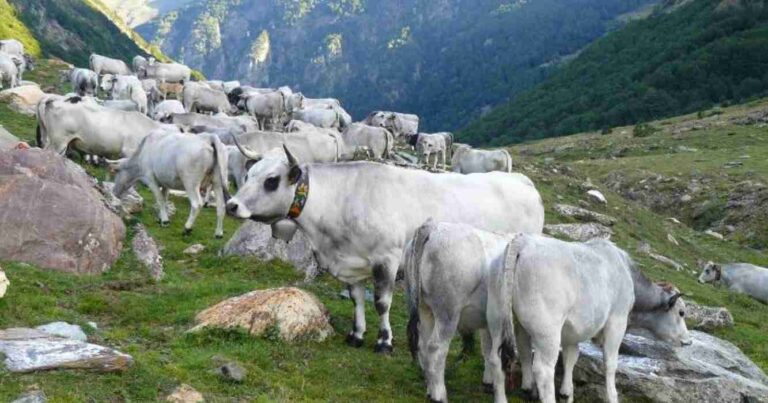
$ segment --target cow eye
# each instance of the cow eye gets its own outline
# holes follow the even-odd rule
[[[271,177],[267,179],[266,180],[264,184],[265,189],[268,191],[274,191],[278,188],[280,180],[279,176],[275,176],[277,177]]]
[[[682,310],[680,311],[679,312],[680,317],[684,317],[683,318],[685,317],[685,312]]]

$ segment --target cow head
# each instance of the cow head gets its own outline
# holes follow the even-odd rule
[[[721,265],[716,264],[710,261],[706,263],[703,270],[698,279],[699,283],[705,284],[706,283],[712,283],[720,280],[722,273],[722,269]]]
[[[417,141],[417,150],[425,157],[435,153],[439,151],[438,148],[439,148],[436,139],[432,136],[426,136],[420,135]]]
[[[252,163],[246,166],[247,172],[243,186],[227,204],[227,213],[238,218],[249,218],[253,220],[270,224],[286,218],[294,198],[296,185],[303,173],[299,164],[285,145],[283,153],[270,152],[265,155],[261,155],[241,145],[235,137],[235,144],[243,155]]]
[[[660,283],[657,285],[663,289],[661,300],[655,308],[650,310],[641,312],[633,311],[631,315],[631,321],[638,326],[646,329],[652,332],[654,336],[661,340],[676,346],[684,345],[690,345],[692,342],[685,320],[686,312],[686,306],[682,298],[683,294],[676,288],[668,283]]]
[[[34,71],[35,67],[35,59],[29,54],[24,53],[26,54],[23,55],[26,65],[26,70],[29,71]]]
[[[117,160],[107,160],[109,170],[116,173],[113,190],[114,195],[119,198],[135,184],[140,179],[140,175],[138,175],[134,172],[133,165],[128,157]]]
[[[102,77],[100,87],[104,92],[111,92],[114,86],[114,84],[117,80],[117,76],[110,74],[106,74]]]

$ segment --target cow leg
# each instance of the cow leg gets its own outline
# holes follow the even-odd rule
[[[532,400],[534,399],[535,393],[534,379],[532,369],[533,353],[530,336],[524,328],[520,324],[516,322],[514,326],[515,328],[515,337],[522,373],[522,377],[521,388],[524,394]]]
[[[484,362],[483,385],[486,390],[493,390],[494,377],[493,370],[490,360],[492,352],[492,338],[488,329],[481,329],[480,332],[481,349],[483,354]]]
[[[422,303],[420,303],[419,310],[419,321],[418,359],[422,371],[426,371],[429,361],[429,357],[427,351],[427,345],[432,336],[435,325],[435,319],[432,311],[429,307]]]
[[[604,363],[606,378],[606,395],[609,403],[618,403],[618,395],[615,384],[615,375],[617,368],[619,349],[627,327],[627,316],[616,316],[609,319],[603,330],[603,347]]]
[[[223,227],[224,219],[226,212],[225,208],[226,208],[223,188],[223,184],[216,183],[220,181],[217,178],[214,182],[214,187],[213,191],[214,193],[216,206],[217,220],[215,232],[215,238],[219,239],[223,238]]]
[[[167,209],[167,189],[162,189],[153,181],[148,181],[147,185],[155,198],[158,206],[159,212],[159,221],[162,227],[166,227],[169,226],[169,221]]]
[[[555,383],[555,368],[559,354],[561,331],[561,327],[552,326],[541,329],[536,333],[531,335],[532,342],[535,353],[533,361],[533,372],[541,403],[556,403],[554,381]]]
[[[442,160],[443,171],[447,169],[446,160],[446,150],[442,150],[441,154]]]
[[[355,306],[354,323],[353,329],[348,335],[346,340],[347,344],[353,347],[361,347],[363,344],[363,337],[366,330],[365,313],[365,289],[363,281],[348,286],[350,296]]]
[[[192,228],[201,209],[203,204],[203,200],[200,191],[200,184],[198,183],[191,186],[185,185],[185,189],[187,192],[190,203],[190,213],[184,229],[183,235],[188,235],[192,232]]]
[[[485,360],[485,371],[482,382],[486,383],[486,373],[488,373],[492,379],[494,398],[495,403],[506,403],[505,378],[501,357],[501,348],[504,344],[503,329],[501,321],[501,315],[494,312],[487,315],[487,329],[482,331],[483,352]]]
[[[579,355],[579,348],[577,344],[562,345],[563,362],[564,366],[564,375],[559,393],[562,397],[566,398],[568,403],[572,403],[573,401],[574,388],[573,383],[573,370]]]
[[[447,402],[447,392],[445,386],[444,378],[445,364],[451,341],[456,331],[458,323],[459,315],[454,315],[450,313],[446,315],[436,315],[434,327],[428,342],[426,351],[428,364],[425,370],[428,387],[428,396],[431,401],[438,402]]]
[[[379,315],[380,323],[377,344],[375,348],[375,352],[386,353],[391,353],[393,350],[393,337],[389,319],[389,315],[397,272],[397,264],[388,263],[374,266],[373,271],[374,282],[375,306],[376,310]]]

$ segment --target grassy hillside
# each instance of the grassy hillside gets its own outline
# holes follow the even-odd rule
[[[698,0],[687,2],[667,2],[668,7],[657,10],[653,16],[636,22],[599,40],[584,51],[572,62],[536,88],[524,93],[463,130],[459,136],[462,141],[478,144],[504,144],[640,122],[697,111],[719,103],[742,102],[753,97],[765,96],[768,91],[768,9],[762,1],[740,0],[734,1]]]
[[[8,0],[0,0],[0,39],[4,39],[15,38],[24,44],[26,51],[35,56],[41,56],[41,50],[40,45],[30,30],[20,21],[16,11],[12,5],[8,3]]]
[[[170,228],[160,228],[150,207],[136,217],[162,246],[167,276],[161,283],[152,283],[127,246],[119,261],[106,275],[84,278],[44,271],[24,264],[0,262],[12,283],[7,295],[0,302],[0,327],[38,325],[59,319],[81,324],[94,320],[100,328],[89,333],[92,340],[121,350],[134,356],[135,366],[120,375],[72,371],[58,371],[21,375],[0,371],[0,401],[10,401],[33,384],[44,390],[51,401],[158,401],[182,381],[202,392],[208,401],[388,401],[423,402],[425,391],[422,378],[406,350],[404,293],[397,291],[392,316],[396,350],[393,356],[376,356],[372,351],[375,332],[368,332],[364,349],[347,348],[342,339],[351,325],[352,304],[337,297],[342,284],[326,276],[308,284],[285,263],[217,256],[224,241],[212,241],[215,216],[213,209],[204,209],[191,238],[180,237],[189,206],[185,199],[173,199],[178,210]],[[730,235],[723,242],[697,231],[698,223],[681,208],[664,208],[647,203],[642,194],[674,194],[694,178],[707,187],[693,193],[693,205],[709,197],[722,197],[745,179],[766,183],[768,175],[766,130],[758,124],[743,124],[743,117],[768,115],[768,100],[652,123],[647,137],[633,137],[634,127],[615,128],[610,134],[589,133],[523,144],[510,148],[518,170],[530,176],[538,186],[547,208],[547,223],[569,222],[551,209],[555,203],[577,204],[585,197],[581,184],[589,179],[607,195],[608,207],[589,207],[617,218],[614,240],[637,259],[643,271],[654,279],[673,281],[693,300],[706,305],[726,306],[734,314],[736,328],[717,330],[716,335],[735,343],[760,366],[768,371],[768,305],[696,282],[696,260],[743,261],[768,266],[768,257],[763,250],[748,247],[752,233],[765,237],[768,227],[756,225],[743,236]],[[315,293],[329,309],[337,335],[322,343],[285,344],[270,337],[254,338],[239,332],[208,331],[197,335],[186,334],[197,312],[221,300],[259,288],[282,286],[290,283]],[[450,352],[446,377],[449,394],[454,401],[485,401],[491,399],[481,391],[482,361],[477,354],[461,360],[457,341]],[[249,372],[244,383],[229,383],[211,373],[216,355],[240,362]],[[4,110],[0,104],[0,123],[27,140],[34,139],[34,120]],[[685,265],[685,271],[676,271],[636,252],[639,242],[647,242],[656,251]],[[194,242],[206,245],[206,251],[194,258],[181,252]],[[367,306],[368,329],[377,329],[376,315],[372,306]],[[240,223],[228,217],[224,225],[229,237]],[[710,211],[725,215],[735,208],[720,203]],[[629,193],[623,185],[614,185],[619,179],[639,189]],[[725,163],[740,159],[744,165],[725,169]],[[88,168],[94,176],[104,179],[105,171]],[[146,205],[151,207],[152,196],[143,188]],[[684,222],[678,225],[666,218],[674,216]],[[667,240],[671,234],[679,245]]]

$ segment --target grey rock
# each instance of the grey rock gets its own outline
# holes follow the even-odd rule
[[[639,335],[627,334],[622,344],[616,377],[616,384],[620,394],[625,399],[631,398],[670,403],[685,402],[720,403],[725,402],[768,401],[768,377],[733,344],[698,331],[692,331],[693,344],[680,348],[673,348],[666,344]],[[604,398],[604,376],[601,349],[591,343],[582,343],[579,348],[581,353],[574,372],[577,400],[592,401]]]
[[[13,149],[17,147],[22,141],[17,137],[7,131],[4,127],[0,126],[0,151],[5,151]]]
[[[195,244],[190,246],[183,251],[184,254],[189,255],[196,255],[201,253],[205,250],[205,246],[201,244]]]
[[[229,256],[250,256],[265,260],[279,259],[293,264],[297,270],[305,273],[308,278],[314,278],[320,270],[313,253],[309,241],[301,230],[297,231],[289,242],[273,238],[271,226],[265,224],[249,221],[244,223],[224,247],[223,254]]]
[[[637,249],[638,253],[646,254],[655,260],[671,267],[678,271],[682,271],[685,267],[683,265],[667,257],[654,252],[650,245],[646,242],[642,241],[644,242],[640,242]]]
[[[55,369],[83,369],[104,372],[112,372],[122,370],[133,364],[133,357],[112,349],[72,339],[52,335],[36,329],[22,328],[0,329],[0,352],[5,355],[4,365],[11,372],[30,372]]]
[[[34,390],[25,393],[20,396],[16,399],[10,403],[47,403],[47,398],[44,392],[40,390]]]
[[[144,200],[134,188],[129,189],[121,198],[117,198],[113,193],[114,183],[110,182],[101,182],[97,187],[104,197],[108,208],[117,214],[123,217],[128,217],[142,211],[144,206]]]
[[[63,337],[84,342],[87,341],[87,336],[80,326],[67,323],[62,321],[58,321],[36,327],[36,329],[52,335]]]
[[[699,305],[692,301],[688,300],[686,303],[686,315],[689,320],[695,322],[694,328],[704,331],[710,332],[718,328],[729,328],[734,326],[734,321],[733,317],[727,308],[723,307],[711,307]]]
[[[589,199],[595,202],[605,205],[607,204],[607,200],[603,194],[603,193],[596,189],[593,189],[586,192],[589,197]]]
[[[216,368],[216,371],[222,378],[233,381],[238,382],[242,382],[245,378],[248,372],[243,367],[238,364],[234,362],[228,362]]]
[[[598,223],[586,223],[580,224],[557,224],[545,225],[544,232],[553,236],[564,236],[570,238],[571,240],[583,242],[593,239],[610,239],[613,233],[613,232],[610,228]]]
[[[556,204],[554,208],[557,213],[563,216],[574,218],[581,221],[588,222],[595,222],[607,226],[611,226],[616,223],[616,219],[612,217],[585,209],[580,207],[564,204]]]
[[[162,280],[164,276],[164,271],[163,262],[156,242],[147,232],[143,225],[137,224],[135,227],[135,234],[132,243],[132,247],[134,254],[139,262],[143,264],[148,270],[151,278],[156,281]]]

